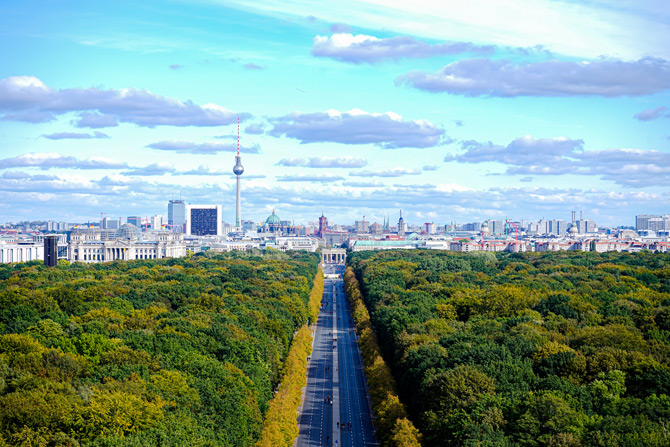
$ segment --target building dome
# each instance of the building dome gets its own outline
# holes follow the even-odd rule
[[[484,232],[489,232],[489,226],[487,222],[483,222],[481,225],[481,231]]]
[[[578,233],[578,229],[576,224],[574,222],[572,223],[571,223],[569,227],[568,232],[571,235],[573,235]]]
[[[271,225],[281,226],[281,221],[279,217],[276,215],[274,209],[271,215],[266,219],[266,225],[270,226]]]
[[[132,224],[127,223],[120,226],[116,231],[114,235],[115,239],[129,239],[142,240],[142,234],[139,228]]]

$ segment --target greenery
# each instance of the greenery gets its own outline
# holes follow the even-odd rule
[[[266,415],[264,428],[260,440],[257,444],[258,447],[291,447],[299,432],[297,418],[298,409],[302,399],[302,389],[307,385],[307,358],[312,350],[312,335],[308,325],[303,325],[294,338],[291,349],[285,363],[284,370],[285,372],[277,392],[271,401]],[[310,310],[310,318],[315,322],[318,316],[324,288],[323,274],[321,268],[319,268],[310,294],[308,306]]]
[[[104,263],[91,265],[61,263],[52,269],[35,262],[0,266],[0,445],[39,446],[252,446],[259,440],[272,392],[282,376],[295,367],[296,360],[286,361],[295,333],[309,321],[313,306],[309,304],[310,290],[317,270],[318,254],[270,251],[263,253],[200,254],[188,258]],[[294,344],[304,346],[304,335]]]
[[[648,253],[576,253],[570,252],[507,254],[410,251],[358,252],[348,258],[358,280],[382,352],[397,383],[399,395],[427,446],[588,446],[629,447],[670,445],[670,255]]]
[[[396,385],[390,370],[382,356],[370,320],[369,314],[363,302],[358,282],[351,268],[347,268],[344,278],[345,287],[353,318],[356,324],[356,330],[359,337],[358,342],[361,350],[375,418],[374,422],[377,436],[383,447],[409,447],[420,446],[421,435],[413,424],[408,418],[405,407],[400,401],[397,394]]]

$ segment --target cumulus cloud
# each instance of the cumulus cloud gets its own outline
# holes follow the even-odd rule
[[[670,117],[670,113],[666,114],[668,108],[664,106],[660,106],[658,107],[644,110],[634,115],[634,117],[639,121],[649,121],[657,119],[663,116],[666,117]]]
[[[172,64],[168,67],[172,70],[178,70],[184,67],[180,64]]]
[[[0,168],[25,167],[37,167],[44,170],[52,168],[91,169],[109,169],[128,168],[127,163],[101,157],[97,157],[86,159],[78,159],[72,156],[66,156],[55,153],[28,153],[16,157],[0,159]]]
[[[350,157],[339,157],[335,158],[331,157],[312,157],[308,159],[297,158],[285,159],[281,159],[277,164],[278,166],[297,167],[295,166],[314,168],[359,168],[367,165],[367,161],[365,159]]]
[[[313,175],[307,174],[297,174],[295,175],[288,175],[277,177],[277,180],[283,182],[311,182],[330,183],[345,179],[343,177],[332,174]]]
[[[531,181],[529,176],[544,175],[593,175],[626,187],[638,188],[656,186],[670,186],[670,153],[653,150],[629,149],[612,149],[589,151],[583,150],[583,141],[564,138],[548,138],[536,139],[530,135],[516,139],[507,146],[496,145],[490,142],[484,143],[473,141],[462,141],[463,153],[455,156],[447,154],[445,161],[457,161],[467,163],[497,162],[507,166],[505,174],[526,176],[520,181]]]
[[[60,178],[52,175],[35,175],[27,173],[23,171],[7,171],[2,174],[2,179],[19,180],[42,181],[56,180]]]
[[[262,123],[254,123],[252,124],[251,124],[245,128],[245,132],[248,134],[256,135],[263,134],[265,127]]]
[[[388,214],[388,210],[403,208],[403,217],[410,223],[424,223],[424,219],[417,220],[420,213],[433,213],[435,223],[455,221],[465,222],[487,218],[511,216],[528,220],[549,216],[568,218],[571,209],[589,210],[587,216],[601,223],[619,225],[631,220],[630,209],[643,209],[652,214],[664,214],[670,205],[670,195],[667,191],[651,192],[639,190],[618,192],[589,188],[541,188],[531,186],[482,189],[473,190],[456,184],[439,185],[406,185],[377,187],[371,183],[368,188],[363,181],[356,184],[305,182],[278,182],[268,185],[247,183],[243,194],[248,216],[252,219],[265,218],[273,206],[279,208],[280,217],[301,221],[314,220],[324,208],[330,220],[343,223],[352,221],[362,214],[356,210],[364,210],[367,216],[382,216]],[[0,177],[0,193],[3,197],[0,209],[0,221],[30,220],[60,216],[65,220],[74,221],[94,217],[101,208],[115,215],[143,214],[148,210],[157,210],[156,197],[169,197],[177,191],[194,203],[217,203],[223,196],[224,215],[234,215],[234,182],[222,182],[214,176],[209,184],[205,181],[190,186],[180,181],[183,177],[129,177],[118,174],[110,174],[99,180],[88,180],[81,177],[61,173],[58,179],[38,180],[19,175],[14,179]],[[355,200],[356,209],[352,211],[352,200]]]
[[[366,182],[352,181],[346,181],[341,183],[343,186],[347,186],[361,188],[383,187],[385,187],[384,183],[377,181]]]
[[[97,128],[116,127],[119,125],[117,116],[108,114],[109,115],[104,115],[97,112],[83,112],[78,115],[79,119],[74,121],[73,123],[76,127],[83,128]]]
[[[0,116],[1,119],[9,121],[16,121],[32,123],[39,123],[48,122],[54,120],[55,116],[51,113],[42,111],[34,110],[29,111],[22,111],[5,113],[4,115]]]
[[[457,157],[446,155],[445,161],[457,160],[463,162],[475,163],[488,162],[498,162],[510,165],[516,165],[531,166],[540,164],[556,167],[564,162],[566,157],[570,157],[583,150],[583,141],[562,137],[537,139],[528,135],[516,139],[506,146],[496,145],[490,142],[482,143],[471,140],[461,142],[461,147],[467,151]]]
[[[204,154],[216,154],[220,152],[237,152],[237,143],[196,143],[188,141],[178,140],[164,140],[144,146],[148,148],[166,151],[173,151],[179,153]],[[240,146],[240,152],[247,154],[257,154],[261,153],[259,144],[254,144],[250,146]]]
[[[400,177],[408,175],[419,175],[422,171],[415,169],[410,169],[399,167],[383,170],[366,170],[356,171],[350,172],[349,176],[370,177]]]
[[[435,171],[439,169],[439,167],[435,165],[426,165],[422,167],[423,171]]]
[[[175,167],[171,163],[165,162],[156,162],[158,163],[153,163],[144,167],[138,167],[125,171],[120,174],[130,176],[159,176],[170,173],[175,173],[176,171]]]
[[[639,60],[630,62],[604,59],[591,62],[564,62],[556,60],[518,65],[507,60],[471,59],[457,61],[447,65],[436,73],[413,71],[396,78],[396,84],[409,86],[431,92],[444,92],[469,96],[511,97],[518,96],[596,96],[611,97],[648,95],[670,89],[670,62],[663,59],[647,57]]]
[[[407,36],[399,36],[381,39],[373,36],[360,34],[354,35],[347,33],[337,33],[330,36],[315,36],[311,54],[320,57],[327,57],[337,60],[356,64],[365,63],[375,63],[387,60],[395,60],[403,58],[427,58],[442,55],[450,55],[468,52],[479,54],[491,54],[495,48],[491,46],[478,46],[468,42],[449,42],[437,44],[429,44]]]
[[[217,176],[228,175],[229,173],[228,171],[222,172],[224,171],[217,171],[212,169],[205,165],[201,165],[197,168],[192,170],[178,172],[179,175],[185,175],[208,176]]]
[[[325,112],[309,113],[295,112],[291,114],[271,119],[272,128],[267,134],[276,137],[284,136],[299,140],[303,144],[326,142],[331,142],[345,144],[374,144],[386,149],[392,149],[406,147],[424,148],[435,146],[444,142],[445,131],[424,120],[411,121],[402,119],[402,117],[392,112],[381,114],[354,109],[346,112],[331,110]]]
[[[40,116],[44,120],[50,116],[72,112],[86,112],[98,114],[81,117],[78,127],[97,127],[87,125],[86,119],[91,120],[99,125],[106,120],[111,123],[120,122],[131,123],[145,127],[153,127],[161,125],[178,126],[217,126],[235,123],[239,115],[240,119],[248,119],[249,113],[237,114],[216,104],[198,105],[189,100],[183,101],[158,95],[144,89],[127,88],[121,89],[82,88],[63,89],[57,90],[50,87],[34,76],[15,76],[0,80],[0,112],[4,113],[2,119],[19,119],[22,115],[25,122]]]
[[[86,133],[67,132],[63,132],[48,134],[43,134],[42,137],[53,140],[70,139],[105,139],[110,137],[106,134],[95,130],[92,134]]]

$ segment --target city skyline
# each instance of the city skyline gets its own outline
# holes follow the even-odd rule
[[[331,222],[352,222],[364,215],[373,223],[402,209],[407,222],[463,222],[511,218],[517,220],[566,219],[574,209],[601,225],[634,225],[636,214],[667,214],[670,203],[670,51],[663,38],[670,34],[670,8],[663,2],[593,2],[505,0],[494,4],[481,1],[454,8],[455,2],[386,2],[383,7],[371,1],[333,3],[216,1],[94,4],[77,1],[56,4],[36,0],[0,6],[0,56],[0,133],[3,143],[0,155],[0,222],[31,220],[84,221],[105,212],[112,216],[166,214],[167,200],[177,196],[193,204],[222,204],[224,221],[235,222],[235,160],[238,117],[241,125],[240,151],[245,160],[242,193],[242,220],[261,221],[275,209],[282,217],[304,223],[317,220],[323,209]]]

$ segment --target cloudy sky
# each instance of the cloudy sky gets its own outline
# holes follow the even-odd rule
[[[320,2],[292,0],[77,1],[25,0],[0,4],[0,223],[42,219],[78,221],[99,219],[101,211],[116,216],[167,214],[167,200],[180,197],[193,204],[223,204],[224,220],[234,222],[234,162],[239,118],[243,166],[243,219],[263,220],[274,208],[281,218],[307,224],[324,212],[332,222],[349,223],[364,216],[370,221],[397,220],[399,208],[409,223],[435,222],[439,224],[486,219],[569,218],[573,209],[603,225],[633,225],[636,213],[670,213],[670,8],[666,0],[413,0],[325,0]]]

